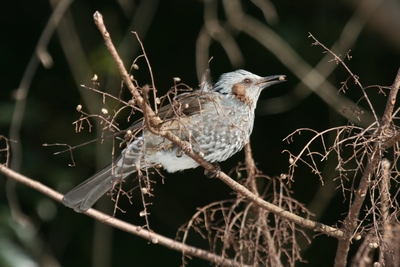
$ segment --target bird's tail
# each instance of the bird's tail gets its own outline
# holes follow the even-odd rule
[[[134,166],[124,166],[124,168],[119,167],[112,164],[110,164],[82,183],[63,196],[62,203],[66,206],[72,208],[77,212],[84,212],[91,208],[98,199],[113,188],[114,184],[122,179],[124,179],[130,174],[135,171]],[[111,171],[114,167],[114,172]]]
[[[67,193],[62,200],[62,203],[66,206],[72,208],[77,212],[83,212],[91,208],[98,199],[112,188],[117,179],[112,176],[112,164],[110,164],[104,168],[82,183]],[[124,177],[120,177],[123,179]]]
[[[141,150],[143,143],[143,138],[141,137],[128,145],[128,147],[122,151],[121,155],[115,162],[110,164],[76,187],[67,193],[62,200],[62,203],[66,206],[72,208],[77,212],[84,212],[91,208],[100,197],[112,189],[115,183],[120,181],[132,173],[137,171],[136,167],[143,157]]]

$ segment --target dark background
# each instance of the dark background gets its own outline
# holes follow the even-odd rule
[[[73,150],[76,167],[68,167],[71,162],[69,154],[52,155],[64,147],[45,147],[41,144],[65,143],[74,146],[89,141],[98,136],[100,127],[94,119],[92,132],[88,132],[88,125],[82,133],[76,133],[73,123],[81,115],[74,109],[81,103],[86,112],[100,114],[101,97],[97,94],[81,88],[80,84],[92,85],[91,78],[95,72],[99,77],[99,89],[117,95],[120,88],[119,76],[107,52],[100,34],[93,22],[93,14],[96,10],[103,14],[105,22],[116,46],[125,41],[125,46],[119,50],[126,66],[130,66],[134,58],[141,54],[135,36],[129,31],[138,31],[151,64],[157,90],[163,94],[173,85],[172,77],[180,77],[183,82],[195,88],[199,81],[196,74],[205,70],[196,69],[196,41],[204,23],[204,3],[200,1],[174,0],[162,1],[109,1],[74,1],[65,16],[71,24],[65,26],[62,39],[58,32],[52,35],[47,49],[54,63],[47,69],[41,64],[34,74],[27,99],[20,136],[23,154],[11,160],[22,164],[14,168],[27,176],[64,193],[91,175],[111,160],[111,141],[93,143]],[[126,233],[96,224],[91,218],[78,214],[41,194],[25,186],[17,185],[13,192],[25,217],[12,217],[5,189],[14,187],[7,184],[5,176],[0,178],[0,266],[181,266],[181,254]],[[0,135],[10,137],[10,128],[15,106],[15,94],[41,35],[54,9],[48,1],[2,1],[0,8],[1,41],[0,46]],[[266,22],[262,11],[251,1],[241,1],[244,11],[269,27],[297,52],[304,61],[314,67],[324,58],[323,48],[312,45],[309,32],[329,48],[338,40],[345,26],[354,15],[361,1],[286,1],[272,1],[279,19],[271,24]],[[329,106],[314,93],[303,99],[293,98],[291,107],[273,114],[258,114],[251,140],[255,160],[266,175],[274,176],[288,172],[288,155],[281,153],[285,148],[297,153],[312,135],[303,133],[290,145],[281,140],[298,128],[311,128],[318,131],[349,123],[337,109]],[[230,189],[217,179],[206,179],[201,168],[174,174],[165,173],[165,182],[156,176],[155,196],[152,200],[150,223],[155,232],[174,238],[178,228],[190,219],[195,210],[211,202],[232,197]],[[352,59],[346,63],[364,85],[391,85],[399,66],[400,44],[398,31],[399,17],[389,13],[375,12],[370,18],[351,48]],[[219,42],[212,42],[208,55],[213,57],[210,67],[214,81],[222,73],[242,68],[262,76],[277,74],[286,75],[288,82],[272,87],[261,95],[260,106],[269,104],[264,100],[287,96],[300,83],[300,79],[272,53],[246,34],[232,31],[244,59],[242,64],[232,65]],[[298,266],[332,266],[336,248],[336,239],[310,234],[312,245],[301,250],[307,263]],[[292,187],[294,198],[310,207],[318,208],[314,198],[321,184],[306,166],[300,166],[296,173]],[[341,190],[331,192],[333,198],[318,215],[318,220],[329,225],[334,225],[343,219],[348,203],[343,201]],[[137,225],[144,225],[144,219],[138,215],[142,209],[140,199],[134,197],[132,206],[124,199],[120,205],[127,213],[117,213],[118,218]],[[327,79],[338,89],[349,76],[342,66],[338,66]],[[142,58],[134,75],[141,85],[151,82],[145,62]],[[245,157],[241,152],[220,165],[226,173]],[[385,104],[385,97],[374,90],[371,97],[379,115]],[[360,90],[350,81],[350,88],[345,96],[356,102],[361,96]],[[325,179],[335,178],[334,168],[321,164]],[[77,34],[83,54],[67,41],[75,42],[69,34]],[[194,236],[189,243],[207,249],[206,242]],[[223,7],[219,2],[218,17],[223,25],[227,19]],[[104,198],[100,208],[111,214],[111,202]],[[205,266],[209,264],[195,258],[188,261],[190,266]],[[120,128],[125,128],[130,124],[123,113],[119,118]],[[400,9],[399,1],[387,1],[384,5],[394,5],[389,10],[395,11]],[[5,155],[1,153],[1,162],[5,162]],[[69,47],[73,50],[68,54],[64,51]],[[110,101],[109,110],[114,106]],[[380,24],[384,20],[390,24]]]

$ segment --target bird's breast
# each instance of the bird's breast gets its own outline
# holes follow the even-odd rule
[[[203,107],[203,112],[186,118],[183,123],[176,125],[174,133],[183,140],[189,142],[195,152],[204,155],[205,159],[212,162],[216,162],[225,160],[232,155],[242,149],[247,142],[252,131],[254,118],[254,111],[249,109],[249,106],[238,103],[235,99],[222,100],[214,103],[209,103]]]
[[[206,160],[210,162],[219,162],[225,160],[243,148],[248,141],[253,128],[254,114],[254,110],[251,110],[248,105],[239,105],[235,99],[226,99],[222,98],[215,102],[203,104],[201,112],[187,116],[181,116],[168,121],[163,124],[162,130],[169,131],[184,141],[188,142],[191,146],[194,152],[199,154]],[[179,148],[168,140],[151,134],[146,137],[147,156],[152,162],[162,164],[167,171],[173,172],[199,166],[194,160],[187,156],[182,154]]]

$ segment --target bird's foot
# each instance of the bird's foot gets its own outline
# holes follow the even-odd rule
[[[184,141],[184,144],[182,148],[183,153],[187,154],[191,152],[192,150],[192,146],[190,142],[186,141]]]
[[[212,163],[213,167],[214,165],[214,170],[211,171],[205,170],[204,174],[205,174],[207,178],[217,178],[219,176],[221,169],[220,165],[217,163]]]
[[[186,141],[182,141],[183,143],[183,147],[177,151],[176,155],[177,157],[181,157],[183,154],[187,154],[191,152],[192,151],[192,147],[191,143]]]

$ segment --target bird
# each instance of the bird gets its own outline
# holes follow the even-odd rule
[[[253,129],[256,105],[262,90],[272,85],[285,81],[286,75],[275,75],[262,77],[245,70],[240,69],[235,71],[222,74],[214,85],[208,80],[201,85],[199,89],[180,94],[170,103],[160,108],[157,115],[163,120],[159,130],[169,131],[188,144],[190,149],[207,161],[214,164],[224,161],[242,149],[249,140]],[[143,117],[128,128],[131,132],[139,132],[126,146],[116,160],[71,190],[63,197],[62,202],[65,206],[72,208],[79,213],[84,212],[91,208],[100,197],[113,189],[115,185],[131,174],[145,169],[162,166],[167,172],[171,173],[197,167],[199,164],[172,142],[147,130]]]

